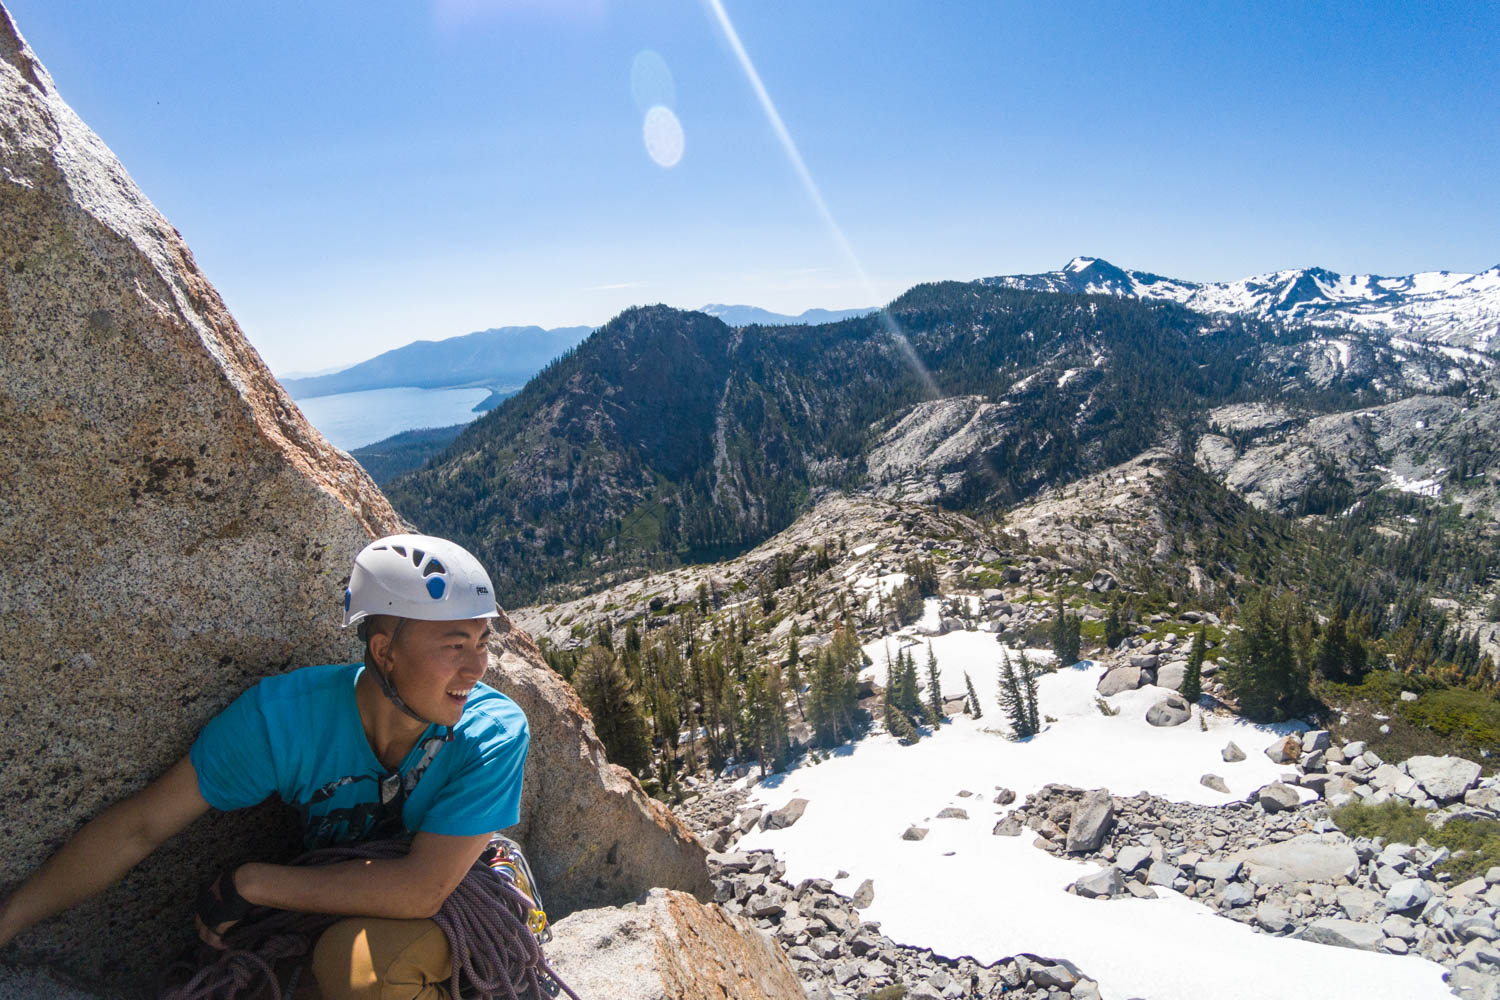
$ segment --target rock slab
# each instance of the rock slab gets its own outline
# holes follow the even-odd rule
[[[26,877],[83,822],[152,779],[184,754],[202,724],[261,676],[308,664],[348,662],[360,656],[353,634],[339,629],[341,595],[352,558],[372,537],[406,527],[362,469],[308,424],[253,350],[175,229],[141,193],[117,159],[62,100],[46,70],[0,7],[0,393],[0,602],[12,620],[0,672],[0,830],[8,847],[0,861],[0,887]],[[709,892],[703,845],[623,771],[607,764],[585,709],[525,634],[501,618],[488,681],[516,699],[530,719],[532,737],[520,824],[509,832],[524,844],[554,919],[580,907],[634,898],[653,885]],[[227,865],[253,858],[282,859],[298,851],[290,813],[267,806],[259,812],[209,816],[190,827],[103,896],[26,932],[0,956],[9,965],[53,968],[83,986],[144,986],[193,934],[191,907],[199,884]]]
[[[545,954],[557,973],[579,996],[634,1000],[801,1000],[806,995],[785,954],[773,941],[742,917],[703,903],[684,893],[655,888],[638,903],[616,908],[578,912],[556,923]]]

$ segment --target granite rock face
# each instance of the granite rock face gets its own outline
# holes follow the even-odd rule
[[[86,820],[137,790],[183,755],[203,723],[260,677],[307,664],[350,661],[359,655],[354,636],[338,629],[341,594],[352,557],[372,537],[405,527],[363,470],[310,426],[259,359],[177,233],[138,189],[116,158],[59,97],[52,80],[0,7],[0,373],[0,604],[10,633],[0,667],[0,825],[0,894],[25,877]],[[703,846],[624,772],[606,763],[586,711],[525,635],[502,621],[488,680],[516,699],[529,716],[533,738],[518,836],[528,850],[552,915],[630,898],[655,885],[707,892]],[[208,816],[172,840],[105,895],[24,933],[0,955],[0,964],[51,968],[81,984],[143,994],[162,965],[193,938],[191,907],[198,884],[229,864],[296,853],[289,811],[268,806],[258,812]]]
[[[396,514],[361,469],[308,425],[256,355],[177,233],[136,187],[120,163],[60,98],[48,74],[0,8],[0,395],[0,601],[9,634],[0,667],[1,892],[29,873],[84,821],[140,787],[182,756],[202,723],[259,677],[298,665],[350,660],[356,643],[336,626],[349,559],[372,535],[400,528]],[[288,826],[216,816],[195,825],[104,896],[23,935],[5,954],[5,960],[52,964],[87,982],[146,977],[172,948],[192,940],[190,906],[198,881],[236,858],[285,852]]]
[[[712,905],[705,905],[680,892],[652,890],[639,904],[577,913],[553,925],[554,938],[545,950],[550,963],[564,981],[582,997],[608,997],[622,1000],[801,1000],[806,995],[785,954],[773,941],[744,918]]]

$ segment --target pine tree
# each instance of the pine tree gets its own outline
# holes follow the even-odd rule
[[[1041,732],[1041,722],[1038,704],[1037,669],[1024,653],[1020,654],[1019,676],[1021,681],[1027,725],[1033,735]]]
[[[927,677],[929,705],[931,724],[935,729],[940,726],[943,715],[943,703],[938,665],[931,643],[928,642],[927,661]]]
[[[1068,615],[1061,594],[1056,596],[1055,607],[1056,613],[1051,628],[1052,646],[1059,666],[1069,666],[1077,662],[1081,651],[1081,623],[1077,616]]]
[[[595,731],[605,748],[608,759],[637,775],[644,773],[651,763],[650,745],[647,724],[640,711],[637,697],[625,670],[611,651],[601,645],[596,645],[582,658],[577,674],[579,695],[593,717]]]
[[[1185,671],[1180,693],[1189,706],[1195,706],[1202,694],[1201,669],[1205,658],[1206,648],[1206,636],[1205,627],[1201,624],[1195,634]]]
[[[1125,628],[1121,619],[1119,601],[1117,600],[1111,602],[1105,625],[1105,645],[1111,649],[1117,648],[1120,643],[1125,637]]]
[[[1247,600],[1239,617],[1240,630],[1231,634],[1226,649],[1225,686],[1239,701],[1241,714],[1256,721],[1282,721],[1304,709],[1310,701],[1307,667],[1299,655],[1302,637],[1300,606],[1288,594],[1276,599],[1259,593]],[[1414,656],[1423,655],[1419,648]]]
[[[971,716],[976,719],[982,718],[982,709],[971,679],[965,670],[964,674],[967,696],[968,705]]]

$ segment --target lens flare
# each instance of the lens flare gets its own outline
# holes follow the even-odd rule
[[[672,168],[681,161],[684,151],[684,134],[677,116],[666,106],[656,105],[647,110],[643,127],[643,136],[647,153],[655,163],[664,168]]]
[[[840,250],[864,287],[869,301],[879,301],[878,293],[844,233],[834,217],[804,161],[730,20],[721,0],[706,0],[723,32],[775,133],[808,195]],[[883,326],[921,382],[930,399],[942,396],[929,371],[917,355],[904,333],[886,309],[882,308],[879,313]]]
[[[675,85],[673,77],[664,59],[654,50],[642,50],[632,58],[630,73],[630,84],[632,96],[639,110],[644,113],[654,106],[674,107],[675,103]]]

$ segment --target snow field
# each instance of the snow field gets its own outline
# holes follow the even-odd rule
[[[1441,1000],[1449,996],[1440,967],[1421,958],[1358,952],[1256,933],[1179,894],[1162,889],[1158,900],[1092,900],[1067,894],[1064,887],[1097,866],[1055,857],[1032,846],[1032,835],[994,837],[991,827],[1011,808],[992,805],[996,787],[1012,788],[1020,799],[1049,782],[1108,789],[1120,796],[1146,791],[1177,800],[1214,804],[1240,797],[1277,778],[1281,770],[1261,752],[1278,734],[1296,727],[1260,727],[1235,719],[1208,716],[1206,732],[1193,722],[1161,730],[1144,722],[1145,710],[1167,692],[1150,687],[1109,698],[1120,714],[1105,717],[1095,704],[1095,687],[1103,669],[1087,661],[1039,678],[1039,711],[1057,719],[1029,742],[1011,743],[995,698],[1000,646],[989,633],[956,632],[931,638],[945,694],[959,695],[967,669],[982,702],[983,719],[958,717],[911,748],[882,733],[837,750],[831,759],[774,776],[752,790],[756,804],[775,809],[796,796],[810,800],[803,818],[786,830],[751,832],[737,849],[772,849],[787,865],[789,881],[851,873],[835,885],[847,895],[865,878],[874,879],[874,903],[863,913],[895,941],[954,957],[969,955],[985,963],[1023,952],[1072,960],[1098,981],[1105,997],[1168,1000],[1256,1000],[1288,991],[1322,1000]],[[866,646],[877,682],[884,681],[884,640]],[[1202,773],[1220,774],[1231,787],[1229,797],[1198,784]],[[1223,763],[1218,751],[1232,738],[1249,758],[1236,764]],[[921,841],[902,841],[902,831],[914,824],[931,830]],[[970,819],[934,819],[946,805],[965,809]],[[926,638],[912,648],[925,684]]]

